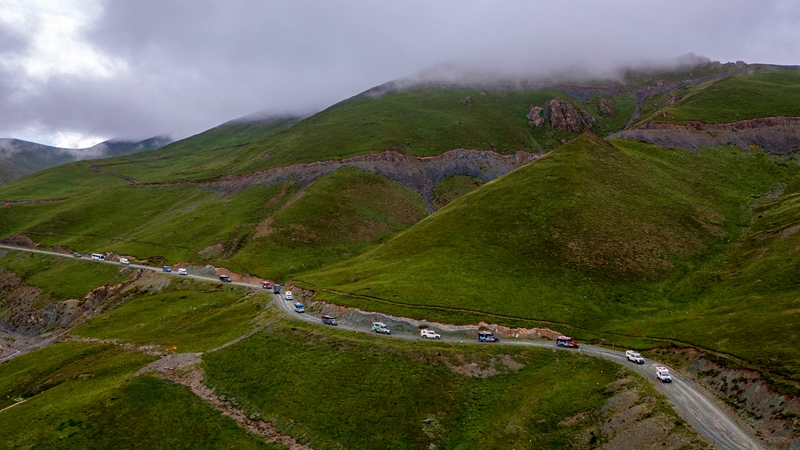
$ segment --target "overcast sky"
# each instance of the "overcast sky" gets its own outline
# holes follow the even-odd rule
[[[179,139],[244,115],[264,110],[275,113],[311,113],[384,82],[413,75],[439,64],[455,63],[519,75],[573,67],[602,71],[624,64],[663,59],[693,52],[713,60],[800,64],[800,2],[793,0],[669,0],[574,0],[557,2],[532,0],[372,1],[254,0],[250,1],[166,0],[108,1],[95,0],[0,0],[0,137],[12,137],[66,147],[84,147],[112,137],[141,138],[167,133]]]

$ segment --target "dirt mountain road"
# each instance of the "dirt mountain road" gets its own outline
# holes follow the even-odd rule
[[[666,396],[682,417],[693,426],[697,432],[722,450],[759,450],[763,449],[756,440],[743,431],[730,416],[709,397],[704,394],[694,382],[673,373],[673,383],[663,384],[655,378],[655,367],[664,365],[655,361],[648,361],[642,365],[633,364],[626,360],[624,353],[604,348],[585,345],[577,350],[568,350],[560,348],[550,341],[528,341],[507,339],[502,341],[499,345],[513,345],[532,346],[580,352],[584,354],[609,360],[625,366],[629,369],[635,371],[654,384],[659,392]],[[273,302],[291,318],[314,323],[321,323],[321,319],[309,313],[296,313],[293,308],[294,302],[286,300],[283,294],[273,294]],[[163,272],[162,268],[135,264],[131,264],[127,267],[156,271],[168,276],[185,277],[207,282],[220,283],[220,279],[191,275],[179,275],[175,272]],[[74,256],[50,251],[0,245],[2,249],[24,251],[69,258]],[[371,333],[371,330],[342,323],[337,328],[351,332]],[[389,339],[421,339],[418,335],[397,333],[385,338]],[[261,286],[240,282],[232,282],[228,284],[262,290]],[[118,262],[108,261],[97,261],[86,258],[80,258],[88,263],[96,263],[122,265]],[[466,342],[462,339],[443,337],[442,341],[455,342]],[[493,345],[491,344],[480,344],[476,341],[466,341],[478,345]]]

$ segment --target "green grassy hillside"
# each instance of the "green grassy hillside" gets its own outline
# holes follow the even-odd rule
[[[187,389],[150,377],[132,378],[133,373],[155,358],[109,345],[74,343],[60,343],[0,365],[0,410],[13,405],[15,398],[27,400],[0,413],[0,445],[4,448],[165,448],[197,449],[202,448],[274,448],[237,427],[234,421],[215,412]]]
[[[700,291],[688,289],[684,296],[672,291],[701,267],[714,267],[747,227],[752,214],[747,208],[755,196],[769,192],[775,183],[791,180],[798,172],[798,166],[758,154],[729,149],[709,149],[695,154],[624,141],[607,142],[585,135],[541,159],[473,191],[375,249],[345,263],[302,276],[309,286],[356,294],[362,298],[336,297],[336,301],[420,317],[431,316],[430,306],[559,323],[595,331],[621,331],[631,336],[669,338],[707,348],[728,351],[756,362],[753,352],[762,338],[776,343],[775,352],[796,361],[796,342],[770,338],[770,330],[747,330],[753,344],[725,345],[724,326],[714,318],[720,305],[711,302],[699,303]],[[656,318],[668,318],[677,311],[690,311],[703,319],[693,323],[693,333],[660,323]],[[777,298],[763,310],[778,313],[790,304]],[[744,321],[750,313],[743,304],[726,303]],[[458,313],[439,310],[440,317],[462,320]],[[800,378],[800,372],[792,371],[791,376]]]
[[[295,180],[266,186],[254,186],[236,194],[228,195],[193,184],[110,187],[58,202],[9,205],[0,219],[0,235],[21,234],[48,245],[66,245],[82,252],[110,251],[171,264],[179,262],[212,263],[255,274],[277,278],[352,257],[389,236],[415,223],[427,214],[419,195],[380,176],[352,168],[343,168],[323,177],[299,192]]]
[[[577,106],[586,110],[598,120],[594,132],[604,134],[621,129],[635,111],[635,102],[629,95],[613,98],[617,113],[613,116],[599,114],[597,103],[600,96],[594,95],[584,103],[561,92],[550,89],[511,90],[483,90],[486,96],[480,96],[481,89],[416,88],[391,92],[378,96],[363,95],[346,100],[304,120],[286,119],[264,122],[234,121],[155,151],[95,162],[104,165],[102,170],[122,174],[143,182],[155,182],[184,179],[203,179],[230,173],[244,173],[291,164],[343,158],[391,150],[418,156],[436,155],[455,148],[493,150],[508,154],[519,150],[536,151],[557,147],[561,140],[575,137],[573,133],[555,130],[548,125],[539,128],[528,125],[525,116],[533,106],[543,106],[554,97],[569,99]],[[85,172],[85,180],[61,179],[55,173],[43,173],[24,179],[27,189],[0,187],[0,199],[11,200],[31,198],[33,185],[39,180],[48,184],[56,179],[73,186],[73,193],[111,178],[111,183],[125,180]],[[56,197],[55,193],[41,188],[37,195]],[[464,105],[459,102],[469,96],[472,101]],[[73,172],[86,165],[70,165]]]
[[[344,167],[318,180],[307,188],[291,195],[284,207],[261,222],[241,248],[231,259],[232,263],[251,272],[278,279],[353,257],[388,237],[416,223],[428,214],[419,195],[396,184],[379,175],[371,174],[355,168]]]
[[[371,335],[343,334],[329,328],[299,324],[278,323],[267,331],[203,358],[209,384],[238,402],[246,410],[271,420],[286,433],[304,436],[313,448],[396,449],[446,448],[451,449],[493,448],[565,448],[581,441],[580,447],[589,447],[588,443],[603,444],[605,437],[599,426],[605,421],[603,405],[625,384],[642,388],[641,395],[653,395],[652,386],[641,383],[636,376],[616,382],[628,375],[612,363],[575,354],[554,354],[551,350],[451,344],[432,344],[384,339]],[[664,403],[659,402],[650,416],[666,415],[661,422],[668,430],[678,422]],[[676,434],[687,433],[684,427],[675,427]],[[576,416],[586,420],[564,420]]]
[[[693,119],[709,123],[727,123],[746,119],[776,116],[800,116],[800,70],[760,70],[742,73],[712,81],[693,87],[688,87],[673,91],[648,99],[641,118],[637,122],[653,122],[679,124],[686,124]],[[667,102],[672,95],[680,99],[672,105],[667,106]]]

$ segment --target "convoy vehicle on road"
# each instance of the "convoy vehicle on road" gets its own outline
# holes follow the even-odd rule
[[[660,367],[656,367],[656,377],[663,383],[671,383],[672,379],[668,369],[664,367],[658,366]]]
[[[636,352],[632,350],[627,350],[626,353],[626,359],[629,361],[639,364],[644,364],[645,362],[644,358],[637,352]]]
[[[304,307],[302,303],[296,303],[294,306],[296,312],[300,313],[304,313],[305,311]]]
[[[271,287],[271,282],[269,281],[262,281],[261,286],[265,289],[270,289]]]
[[[125,265],[129,265],[130,263],[128,259],[126,258],[120,258],[119,263]]]
[[[291,291],[287,291],[285,292],[286,300],[293,300],[293,295]]]
[[[78,252],[74,252],[73,255],[73,257],[78,258],[82,258],[82,254]]]
[[[280,285],[276,283],[275,283],[273,287],[273,293],[278,294],[280,293]]]
[[[226,282],[230,283],[231,281],[230,277],[227,275],[220,275],[219,278],[221,282]]]
[[[441,338],[441,336],[434,331],[429,329],[421,329],[420,332],[421,337],[425,339],[437,339],[437,340]]]
[[[572,339],[571,337],[563,336],[558,336],[557,339],[557,346],[563,347],[574,348],[579,348],[579,344]]]
[[[187,269],[183,268],[179,268],[178,270],[178,274],[181,275],[188,275],[188,273]]]
[[[479,331],[478,334],[478,340],[481,342],[499,342],[499,338],[493,335],[493,333],[489,331]]]
[[[336,326],[338,326],[338,324],[335,318],[336,317],[326,316],[328,315],[323,315],[321,319],[322,319],[322,323],[329,325]]]
[[[163,273],[164,272],[171,272],[171,268],[168,266],[162,266]]]
[[[93,253],[92,252],[91,257],[94,260],[100,261],[104,261],[105,260],[105,256],[103,254]]]
[[[379,322],[372,322],[372,330],[376,333],[384,334],[389,335],[391,334],[391,331],[385,323]]]

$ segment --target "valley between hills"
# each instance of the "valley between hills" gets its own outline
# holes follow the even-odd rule
[[[554,81],[388,84],[348,99],[310,117],[241,118],[164,147],[107,159],[66,163],[0,185],[0,433],[4,448],[103,448],[109,446],[203,448],[792,448],[800,444],[800,359],[797,329],[800,202],[800,71],[782,66],[706,63],[667,71],[629,72],[620,80],[585,82]],[[724,442],[675,404],[680,383],[695,387],[692,396],[714,406],[742,437]],[[677,383],[654,386],[655,374],[615,358],[619,349],[632,349],[673,369]],[[364,333],[375,320],[386,323],[397,336],[419,337],[419,329],[436,329],[444,340],[396,339]],[[279,283],[306,306],[308,320],[298,320],[291,302],[258,287],[264,279]],[[569,335],[585,346],[582,353],[553,347],[557,335]],[[72,257],[73,252],[103,254],[109,265]],[[480,329],[501,337],[500,345],[476,342]],[[187,277],[158,273],[162,266],[187,270]],[[340,328],[318,323],[321,315],[337,316]],[[213,281],[223,274],[233,278],[232,284]]]

